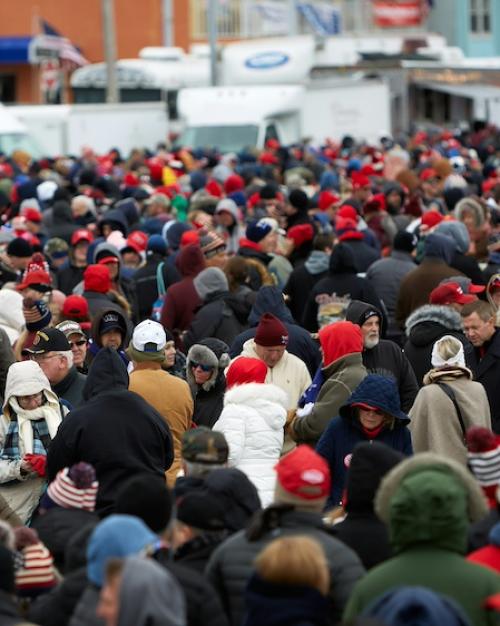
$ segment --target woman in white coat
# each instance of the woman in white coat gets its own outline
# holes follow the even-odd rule
[[[229,453],[228,464],[244,472],[257,488],[263,508],[267,506],[273,501],[275,482],[274,467],[281,454],[284,438],[284,429],[287,413],[288,400],[286,392],[275,385],[264,383],[267,373],[267,365],[259,359],[240,357],[231,364],[226,373],[227,389],[224,398],[224,409],[212,429],[223,433],[229,445]]]
[[[36,361],[24,361],[12,364],[9,369],[7,375],[3,413],[0,419],[0,492],[10,509],[19,516],[23,524],[28,522],[37,506],[46,486],[45,467],[47,451],[51,441],[55,436],[66,410],[60,405],[57,395],[52,391],[48,380]]]

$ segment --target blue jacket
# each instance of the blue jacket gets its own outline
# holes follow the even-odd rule
[[[400,410],[399,396],[396,385],[393,380],[379,375],[370,374],[360,383],[347,402],[339,411],[340,415],[332,419],[328,426],[323,433],[316,447],[316,451],[328,462],[332,480],[330,497],[327,502],[328,507],[340,504],[346,480],[347,470],[351,455],[357,443],[374,440],[385,444],[407,456],[413,455],[410,430],[406,426],[410,421],[407,415]],[[352,405],[362,403],[381,409],[396,419],[392,428],[385,426],[374,439],[370,439],[363,431]]]

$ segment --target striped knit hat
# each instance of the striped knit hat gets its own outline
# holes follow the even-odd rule
[[[23,548],[19,553],[22,557],[22,563],[15,573],[16,594],[23,597],[27,596],[32,597],[48,591],[58,584],[58,578],[54,567],[53,558],[50,552],[43,543],[37,542]]]
[[[466,436],[468,452],[468,464],[471,471],[487,496],[491,507],[496,507],[496,493],[497,489],[500,484],[500,436],[495,435],[491,430],[481,427],[473,427],[468,430]]]
[[[99,483],[97,482],[94,468],[91,465],[81,462],[69,468],[64,468],[57,473],[56,477],[50,484],[47,490],[47,495],[53,503],[63,508],[80,509],[90,511],[94,511]],[[45,501],[41,505],[48,508]]]

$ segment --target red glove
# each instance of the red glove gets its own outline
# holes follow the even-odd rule
[[[28,461],[35,472],[41,477],[45,477],[46,473],[46,456],[39,454],[26,454],[24,458]]]

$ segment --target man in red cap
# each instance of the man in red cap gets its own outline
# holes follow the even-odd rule
[[[244,343],[242,353],[236,358],[247,357],[260,359],[269,367],[265,382],[275,384],[288,393],[288,409],[295,409],[302,394],[311,384],[311,378],[306,366],[302,360],[287,351],[288,337],[288,331],[285,325],[276,317],[269,313],[262,314],[254,339],[250,339]]]
[[[256,519],[251,538],[243,531],[237,533],[218,547],[213,553],[208,563],[206,573],[227,608],[230,624],[240,624],[244,613],[244,590],[253,570],[254,559],[261,550],[278,535],[283,536],[305,535],[317,541],[323,549],[330,571],[331,622],[336,623],[341,619],[341,615],[356,581],[364,575],[364,569],[357,555],[349,548],[324,530],[322,514],[330,489],[330,474],[327,462],[307,446],[300,446],[282,457],[276,466],[276,483],[273,504],[262,512],[260,518]],[[271,517],[269,512],[276,508],[272,526],[268,521]]]
[[[61,267],[58,272],[57,277],[58,288],[67,295],[70,295],[75,287],[82,281],[84,272],[88,264],[87,257],[88,249],[90,244],[93,240],[93,236],[91,232],[85,229],[78,229],[71,235],[68,263]]]
[[[458,282],[448,282],[439,285],[431,292],[429,300],[430,304],[443,305],[447,305],[460,312],[465,304],[468,304],[478,299],[476,295],[464,293],[463,289]]]

